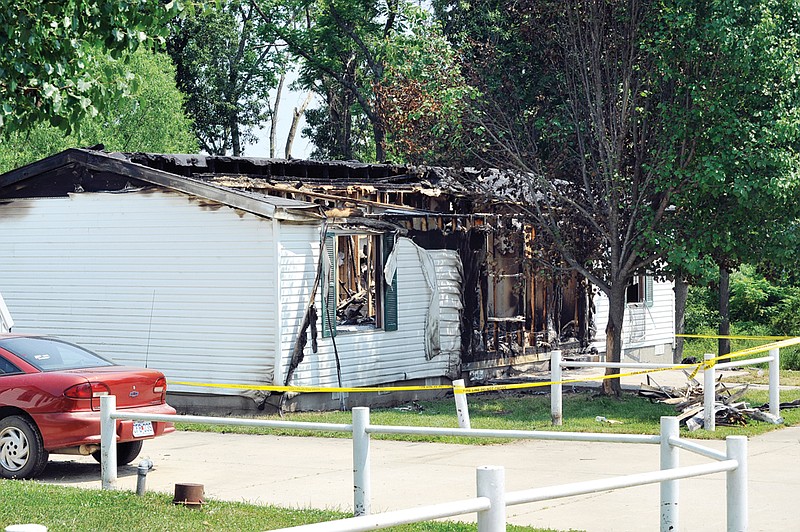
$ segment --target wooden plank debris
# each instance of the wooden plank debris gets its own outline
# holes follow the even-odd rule
[[[703,427],[704,419],[704,395],[702,386],[696,379],[688,379],[687,373],[687,385],[682,387],[661,386],[648,376],[647,384],[641,384],[638,394],[652,401],[670,405],[674,407],[678,413],[679,423],[685,425],[691,430],[696,430]],[[768,411],[768,405],[753,407],[748,403],[741,401],[749,388],[749,384],[731,384],[722,382],[718,380],[715,386],[715,423],[719,426],[746,426],[751,419],[776,424],[782,424],[784,419],[771,415]],[[800,401],[794,401],[795,405],[785,407],[800,407]],[[780,408],[785,408],[783,403]]]

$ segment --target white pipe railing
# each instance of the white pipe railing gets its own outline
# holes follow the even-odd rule
[[[552,350],[551,355],[551,422],[553,426],[561,426],[563,423],[562,400],[562,387],[561,383],[562,379],[561,350]]]
[[[461,428],[471,429],[469,412],[467,399],[465,391],[465,383],[464,379],[452,380],[458,425]]]
[[[116,451],[117,420],[146,420],[308,430],[352,432],[353,443],[354,519],[296,527],[295,530],[320,531],[342,531],[373,530],[397,525],[478,512],[478,532],[492,532],[505,530],[506,506],[660,482],[660,530],[678,530],[678,479],[727,471],[727,518],[729,531],[747,530],[747,439],[741,436],[729,436],[726,440],[727,449],[725,454],[680,439],[677,417],[661,417],[661,435],[607,434],[509,430],[389,426],[370,424],[369,408],[362,407],[352,408],[353,424],[333,424],[198,416],[140,414],[116,410],[116,397],[104,395],[101,399],[101,483],[103,489],[115,489],[117,476]],[[370,437],[373,433],[393,434],[397,433],[481,437],[493,437],[540,440],[583,441],[659,444],[661,470],[606,479],[505,493],[503,468],[485,466],[477,470],[477,498],[370,516],[371,487]],[[716,463],[680,468],[677,449],[684,449],[714,459]]]
[[[703,412],[704,424],[703,428],[707,430],[716,431],[716,385],[717,379],[716,366],[711,362],[716,356],[712,354],[704,354],[704,361],[706,364],[703,374],[704,385],[703,390],[703,402],[704,410]]]
[[[704,384],[703,391],[704,395],[703,404],[704,429],[715,431],[716,370],[747,366],[767,362],[769,363],[769,412],[777,420],[780,416],[780,355],[779,348],[769,349],[769,356],[714,364],[709,362],[717,357],[712,354],[704,355],[704,365],[703,374]],[[563,422],[563,367],[575,368],[580,367],[611,368],[644,370],[649,369],[686,369],[695,368],[697,364],[665,364],[632,362],[626,363],[563,361],[560,350],[553,350],[551,354],[551,421],[554,426],[560,426]]]

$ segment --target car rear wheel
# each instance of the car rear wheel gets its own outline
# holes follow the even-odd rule
[[[42,437],[36,425],[26,418],[21,416],[9,416],[0,420],[0,475],[6,478],[31,478],[37,476],[44,470],[50,454],[44,449]]]
[[[143,440],[136,440],[134,441],[117,443],[117,465],[120,466],[126,465],[130,463],[140,454],[143,444]],[[99,464],[101,461],[101,451],[97,451],[91,454]]]

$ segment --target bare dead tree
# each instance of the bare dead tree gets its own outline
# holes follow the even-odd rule
[[[271,119],[269,143],[269,148],[270,158],[274,158],[275,156],[276,135],[277,129],[277,120],[279,108],[281,101],[283,88],[286,77],[285,71],[281,71],[281,72],[276,90],[276,95],[274,104],[271,113]]]
[[[285,147],[285,158],[287,159],[291,158],[292,147],[295,139],[300,120],[311,101],[313,95],[312,91],[308,91],[304,100],[300,106],[301,107],[294,107],[292,120],[286,142]]]

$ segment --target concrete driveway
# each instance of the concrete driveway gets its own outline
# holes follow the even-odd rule
[[[142,455],[153,459],[156,468],[147,477],[147,489],[173,494],[175,483],[203,483],[207,498],[300,508],[313,507],[351,511],[353,502],[352,471],[352,445],[350,439],[333,439],[178,432],[146,443]],[[506,489],[510,491],[657,470],[659,462],[659,446],[651,445],[524,441],[501,445],[478,446],[380,441],[372,440],[373,513],[471,497],[475,494],[475,467],[483,465],[497,465],[506,467]],[[510,523],[556,528],[561,530],[620,531],[658,530],[659,523],[659,485],[652,485],[511,507],[507,510]],[[749,440],[749,510],[751,531],[800,531],[800,511],[797,506],[797,495],[800,491],[800,426],[776,431]],[[724,473],[681,481],[680,530],[695,532],[725,530],[725,477]],[[100,467],[91,457],[53,456],[41,480],[45,482],[98,489],[100,485]],[[118,489],[136,491],[136,464],[119,470]],[[681,465],[704,463],[707,459],[682,451]],[[725,442],[715,441],[706,444],[722,451]],[[475,521],[475,514],[462,516],[458,520]]]

